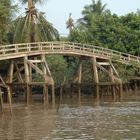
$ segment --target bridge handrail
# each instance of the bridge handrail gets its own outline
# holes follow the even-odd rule
[[[90,45],[78,43],[68,42],[61,42],[55,41],[57,42],[43,42],[25,43],[13,44],[0,46],[0,57],[1,57],[7,54],[18,53],[25,53],[23,52],[29,53],[33,51],[37,51],[54,50],[59,50],[68,51],[66,50],[73,51],[78,51],[82,53],[88,53],[96,55],[100,55],[112,58],[114,57],[114,59],[118,59],[122,61],[135,62],[140,63],[140,57],[125,53],[110,49],[97,46]]]

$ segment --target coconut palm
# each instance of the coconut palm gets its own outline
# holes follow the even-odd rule
[[[91,20],[98,17],[99,16],[100,16],[109,12],[110,11],[106,9],[106,4],[102,4],[102,2],[103,1],[99,0],[98,1],[92,0],[92,4],[85,6],[83,11],[82,12],[83,18],[79,19],[79,22],[81,25],[88,26],[91,24]]]
[[[14,29],[13,27],[14,33],[13,41],[14,43],[21,42],[27,42],[48,41],[57,40],[59,39],[59,35],[57,30],[53,27],[51,23],[46,20],[43,12],[39,12],[35,7],[35,5],[37,2],[41,2],[41,0],[21,0],[23,4],[28,4],[28,8],[26,8],[25,16],[22,16],[18,18],[14,21]]]
[[[66,21],[67,29],[69,29],[71,31],[74,27],[74,22],[71,16],[72,14],[70,12],[69,17],[69,18],[67,22]]]
[[[106,4],[102,4],[102,2],[103,1],[99,0],[97,2],[94,0],[92,0],[92,4],[85,6],[83,11],[82,12],[83,16],[85,16],[92,13],[92,14],[96,14],[100,15],[104,13],[105,11],[106,13],[106,8],[105,10],[106,6]]]

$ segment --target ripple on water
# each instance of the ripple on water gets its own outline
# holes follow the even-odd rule
[[[69,104],[63,105],[60,106],[59,112],[56,111],[56,108],[51,109],[46,109],[41,105],[34,105],[27,107],[18,105],[13,107],[14,114],[11,118],[8,113],[0,117],[0,140],[14,140],[18,139],[23,140],[63,140],[140,140],[140,102],[135,102],[113,103],[107,103],[109,102],[102,103],[96,106],[92,104],[87,103],[87,107],[84,101],[84,105],[78,106],[75,105],[73,106]]]

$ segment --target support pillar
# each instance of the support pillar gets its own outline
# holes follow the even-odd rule
[[[7,92],[8,96],[7,94],[7,100],[11,105],[12,103],[12,99],[11,99],[13,91],[12,85],[13,83],[13,78],[14,66],[14,62],[15,61],[11,60],[9,70],[9,72],[8,77],[9,75],[8,80],[9,84],[12,84],[8,86],[7,89],[8,90]]]
[[[119,87],[119,98],[121,102],[123,99],[123,91],[122,82],[121,80]]]
[[[45,84],[44,87],[43,91],[44,99],[44,104],[48,104],[49,103],[48,92],[48,85]]]
[[[3,100],[1,88],[0,89],[0,102],[1,112],[3,112]]]
[[[111,88],[112,94],[113,99],[115,100],[116,99],[115,86],[115,80],[113,76],[114,75],[113,70],[111,66],[109,66],[110,77],[111,83],[113,83]]]
[[[51,86],[52,92],[52,103],[54,106],[55,102],[55,89],[54,85]]]
[[[99,82],[98,69],[96,63],[96,58],[94,56],[92,60],[93,64],[93,68],[94,76],[95,87],[96,95],[96,99],[99,100],[100,99],[99,90]]]
[[[82,73],[82,61],[81,59],[79,63],[79,67],[78,80],[78,99],[81,100],[81,87]]]
[[[26,89],[26,99],[27,105],[31,103],[32,99],[32,88],[29,84],[30,80],[30,76],[29,67],[26,61],[27,59],[28,61],[28,57],[26,55],[24,59],[25,75]]]
[[[49,103],[48,90],[47,80],[46,75],[47,77],[47,71],[45,65],[44,61],[45,63],[45,56],[44,53],[41,57],[42,61],[42,69],[45,79],[45,84],[43,88],[44,104],[48,104]]]

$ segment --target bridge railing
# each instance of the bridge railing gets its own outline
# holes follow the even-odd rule
[[[91,56],[94,55],[102,57],[106,57],[114,59],[128,63],[132,62],[140,64],[140,57],[139,57],[132,55],[128,54],[113,50],[110,49],[97,46],[90,45],[77,43],[67,42],[36,42],[34,43],[28,43],[14,44],[10,45],[0,46],[0,58],[8,57],[8,56],[12,55],[29,54],[35,52],[41,52],[39,51],[48,52],[69,52],[69,53],[71,52],[76,53],[74,52],[80,53],[84,55],[86,55],[86,54]]]

